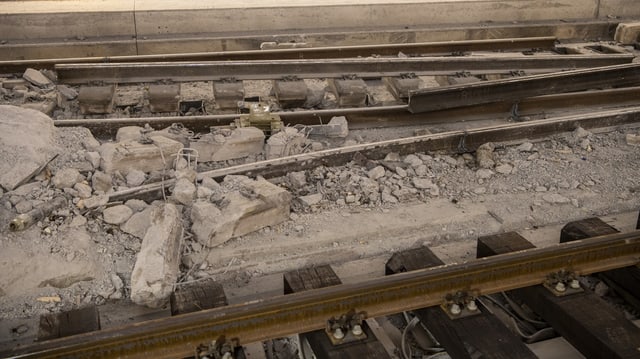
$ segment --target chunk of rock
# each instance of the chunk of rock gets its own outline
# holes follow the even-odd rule
[[[141,132],[145,128],[138,126],[125,126],[119,128],[116,134],[116,142],[138,141],[141,137]]]
[[[53,84],[51,80],[39,71],[35,69],[31,68],[27,68],[27,69],[23,74],[23,78],[28,81],[32,84],[38,87],[43,88],[47,88],[53,86]]]
[[[91,164],[94,170],[95,169],[99,168],[100,162],[100,155],[98,152],[90,151],[85,153],[85,160],[91,163]]]
[[[76,169],[70,168],[65,168],[58,171],[52,179],[52,182],[55,187],[60,189],[69,188],[73,188],[75,184],[81,182],[84,178]]]
[[[489,169],[484,168],[477,171],[476,172],[476,177],[480,179],[488,179],[492,177],[494,173],[493,171]]]
[[[532,151],[534,147],[533,143],[529,142],[524,142],[526,143],[523,143],[516,148],[519,152],[530,152]]]
[[[116,143],[106,143],[101,146],[99,150],[102,158],[101,165],[102,170],[109,174],[118,171],[125,175],[131,170],[134,169],[145,172],[149,172],[171,168],[172,160],[183,147],[182,143],[160,136],[150,137],[152,144],[142,144],[135,141],[131,141]]]
[[[181,214],[175,205],[168,203],[155,207],[151,214],[151,224],[144,237],[131,276],[131,299],[134,303],[152,308],[158,308],[167,303],[169,297],[178,278],[181,253],[180,248],[183,229],[181,219]]]
[[[112,188],[113,184],[112,183],[112,179],[111,175],[105,173],[100,171],[95,171],[92,177],[92,186],[95,191],[99,191],[105,193],[110,192]]]
[[[52,120],[41,112],[8,105],[0,105],[0,185],[7,190],[12,190],[29,177],[45,164],[59,151],[55,145],[55,128]]]
[[[196,196],[196,187],[193,182],[186,178],[180,178],[176,183],[172,193],[172,198],[178,202],[184,205],[191,205]]]
[[[336,117],[332,117],[326,127],[324,132],[327,137],[331,137],[344,138],[348,136],[349,132],[348,122],[345,116],[337,116]]]
[[[192,223],[198,232],[194,231],[197,241],[206,246],[212,247],[225,242],[231,238],[238,237],[265,227],[276,225],[289,219],[291,196],[287,191],[263,179],[252,180],[244,176],[226,176],[224,185],[228,182],[229,177],[233,177],[233,187],[238,189],[226,194],[225,199],[226,204],[215,219],[211,218],[218,213],[209,206],[205,206],[202,201],[198,201],[195,213],[192,207]],[[204,210],[211,210],[214,214],[205,214]],[[216,223],[212,227],[211,222]]]
[[[103,212],[103,218],[106,223],[115,225],[119,225],[126,222],[132,215],[133,211],[128,206],[124,205],[119,205],[107,208]]]
[[[289,182],[292,186],[294,188],[300,188],[306,185],[307,183],[306,179],[306,175],[304,171],[300,171],[298,172],[291,172],[287,174],[287,177]]]
[[[479,167],[485,169],[489,169],[495,167],[495,162],[493,157],[493,153],[495,149],[495,145],[492,143],[485,143],[477,148],[476,153],[476,161]]]
[[[221,161],[242,158],[261,153],[263,149],[265,137],[263,131],[255,127],[244,127],[235,129],[230,132],[224,131],[225,132],[214,133],[203,135],[199,140],[190,142],[190,147],[198,151],[199,161],[203,162],[214,161]]]
[[[265,148],[266,159],[270,159],[294,155],[302,153],[305,144],[306,136],[304,132],[291,127],[285,127],[283,130],[270,137],[267,141]]]
[[[385,176],[386,172],[383,166],[378,166],[376,167],[375,167],[369,171],[368,172],[368,177],[373,180],[376,180],[381,178]]]
[[[415,168],[421,165],[423,165],[423,162],[418,156],[411,154],[409,155],[408,155],[404,158],[403,162],[409,164],[410,166]]]
[[[126,177],[127,186],[132,187],[136,187],[142,185],[146,179],[146,174],[142,171],[135,169],[131,170],[130,170]]]
[[[131,199],[127,201],[126,200],[125,205],[132,209],[135,212],[140,212],[148,208],[148,206],[146,202],[142,200],[136,199]]]
[[[640,146],[640,135],[631,134],[627,134],[626,137],[626,143],[631,146]]]
[[[151,224],[151,216],[154,206],[150,206],[143,210],[144,211],[134,213],[127,221],[120,226],[120,229],[124,232],[132,235],[138,238],[143,239],[147,231]]]
[[[57,85],[56,88],[57,90],[65,99],[70,100],[77,98],[78,94],[78,92],[72,88],[65,85]]]
[[[420,189],[424,189],[429,190],[430,194],[434,196],[438,196],[439,194],[439,187],[429,179],[423,178],[414,178],[412,182],[415,188]]]
[[[221,188],[220,184],[213,179],[209,177],[204,177],[201,182],[202,186],[207,188],[213,191],[216,191],[220,189]]]
[[[82,183],[76,183],[73,188],[78,192],[78,197],[85,199],[91,197],[92,191],[92,190],[91,186],[81,182]]]
[[[497,173],[506,174],[504,175],[510,174],[513,170],[513,166],[512,166],[508,164],[502,164],[498,166],[496,166],[495,170]]]
[[[314,206],[318,204],[322,201],[323,196],[319,193],[315,194],[312,194],[298,197],[298,201],[304,206],[302,207],[310,207]]]
[[[107,205],[109,201],[109,196],[105,194],[102,195],[94,196],[83,200],[82,202],[85,208],[92,209]]]

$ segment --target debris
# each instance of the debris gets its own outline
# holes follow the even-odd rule
[[[65,85],[57,85],[56,88],[57,90],[65,99],[70,100],[77,98],[78,94],[78,92],[72,88]]]
[[[632,134],[627,134],[626,137],[626,143],[631,146],[640,146],[640,135]]]
[[[48,216],[54,211],[67,205],[67,201],[65,197],[59,196],[38,206],[27,213],[19,215],[10,222],[10,231],[22,231]]]
[[[377,180],[385,176],[386,172],[383,166],[376,166],[368,172],[368,177],[373,180]]]
[[[581,127],[577,127],[573,132],[573,135],[574,137],[579,139],[587,137],[591,135],[592,135],[592,133],[586,130]]]
[[[115,225],[119,225],[126,222],[133,214],[133,212],[128,206],[124,205],[119,205],[107,208],[103,212],[103,218],[106,223]]]
[[[31,68],[27,68],[23,74],[23,78],[31,83],[36,86],[42,88],[49,88],[54,85],[51,80],[44,75],[39,71],[35,69]]]
[[[107,193],[111,191],[113,186],[112,179],[111,175],[105,173],[100,171],[95,171],[92,177],[92,186],[94,191],[98,192]]]
[[[492,170],[484,168],[477,170],[476,173],[476,177],[480,179],[488,179],[492,177],[494,173]]]
[[[150,139],[152,143],[148,144],[144,144],[134,141],[128,141],[117,143],[106,143],[101,146],[99,150],[102,157],[101,166],[102,170],[109,174],[118,171],[126,175],[132,169],[148,172],[158,170],[169,169],[172,164],[172,160],[183,147],[182,143],[160,136],[152,136]]]
[[[530,142],[526,142],[524,143],[523,143],[516,148],[519,152],[532,152],[534,145]]]
[[[186,178],[180,178],[176,183],[172,193],[172,198],[181,204],[186,205],[191,205],[196,196],[196,187],[193,182]]]
[[[84,180],[84,176],[81,175],[76,169],[70,168],[64,168],[56,173],[52,180],[53,185],[57,188],[61,189],[68,188],[73,188],[75,184],[80,182]]]
[[[190,142],[190,147],[198,152],[198,156],[200,162],[219,161],[241,158],[261,153],[263,149],[265,137],[263,131],[254,127],[243,127],[228,131],[220,131],[204,135],[196,141]]]
[[[151,225],[143,238],[141,248],[138,254],[131,277],[131,299],[134,303],[152,308],[158,308],[166,304],[178,278],[181,253],[180,249],[183,231],[180,213],[175,205],[169,203],[165,203],[153,208],[151,215]]]
[[[238,237],[265,227],[278,224],[289,219],[291,196],[289,192],[263,179],[253,180],[245,176],[226,176],[222,186],[232,190],[224,196],[222,211],[203,201],[198,201],[192,208],[191,218],[193,223],[192,230],[201,244],[208,247],[212,247],[223,243],[232,238]]]
[[[343,138],[347,137],[349,133],[349,129],[348,124],[346,117],[342,116],[338,116],[336,117],[332,117],[328,124],[324,125],[315,125],[309,126],[309,135],[322,135],[327,137],[338,138]]]
[[[47,116],[37,111],[11,106],[0,105],[0,153],[0,185],[10,191],[25,182],[25,178],[31,178],[51,160],[52,154],[59,152],[54,144],[55,128],[51,119]]]
[[[322,194],[319,193],[303,196],[298,197],[298,201],[305,207],[311,207],[317,205],[321,201],[323,197]]]
[[[477,148],[476,153],[476,160],[479,167],[485,169],[489,169],[495,167],[495,162],[493,156],[493,152],[495,149],[495,145],[489,142],[482,145]]]
[[[292,127],[285,127],[284,129],[269,138],[265,147],[266,158],[271,159],[283,157],[302,153],[306,137],[305,131],[303,129],[299,130]]]
[[[504,175],[510,174],[513,170],[513,166],[512,166],[508,164],[502,164],[498,166],[496,166],[495,170],[497,173],[506,174]]]
[[[145,172],[135,169],[131,170],[130,170],[126,177],[127,186],[132,187],[136,187],[142,185],[146,179],[146,175]]]
[[[142,131],[144,131],[144,128],[139,126],[125,126],[118,128],[116,135],[116,139],[115,137],[116,142],[138,141],[140,140]]]
[[[92,209],[104,206],[108,204],[109,200],[109,196],[105,194],[94,196],[93,196],[89,198],[82,200],[82,202],[78,202],[78,204],[82,203],[84,207],[88,209]]]
[[[138,238],[143,239],[147,231],[151,224],[151,216],[154,206],[150,206],[140,212],[133,213],[133,214],[125,223],[121,224],[120,228],[121,230]],[[129,203],[130,201],[126,202]]]

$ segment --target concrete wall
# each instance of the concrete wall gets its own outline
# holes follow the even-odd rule
[[[106,37],[131,38],[135,36],[139,38],[183,34],[217,33],[245,31],[278,31],[312,29],[317,30],[362,27],[381,27],[425,26],[437,24],[459,24],[463,23],[559,20],[592,19],[609,15],[627,17],[640,17],[640,1],[634,0],[423,0],[403,1],[381,0],[326,0],[288,0],[271,3],[253,0],[237,2],[218,0],[165,1],[145,0],[59,0],[55,1],[2,1],[0,8],[0,38],[4,40],[22,40]]]

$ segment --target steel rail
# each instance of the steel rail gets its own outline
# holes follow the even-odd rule
[[[497,103],[484,104],[461,108],[433,111],[428,114],[412,114],[406,105],[380,106],[357,108],[345,108],[274,112],[288,125],[302,124],[311,125],[326,123],[333,116],[347,116],[350,129],[378,128],[417,125],[467,120],[475,120],[490,117],[508,117],[513,105],[511,100]],[[597,108],[598,109],[635,105],[640,95],[640,87],[626,87],[613,89],[585,91],[581,92],[540,96],[522,99],[518,105],[518,111],[521,116],[528,116],[543,112],[549,114],[559,110],[569,110],[577,107],[581,110]],[[211,126],[227,126],[237,118],[238,114],[222,114],[218,115],[149,117],[133,118],[111,118],[107,120],[85,119],[54,120],[55,127],[84,127],[89,129],[95,137],[114,138],[119,128],[126,126],[143,126],[147,124],[156,129],[161,129],[176,123],[180,123],[194,132],[207,133]]]
[[[351,310],[364,311],[368,317],[377,317],[442,304],[446,295],[462,291],[469,291],[483,295],[544,283],[550,274],[564,270],[583,275],[640,264],[640,230],[635,232],[603,236],[536,249],[517,252],[455,264],[414,271],[368,280],[360,283],[335,286],[177,316],[43,342],[6,353],[9,357],[26,358],[78,357],[87,358],[176,358],[192,355],[197,344],[208,343],[222,335],[228,338],[238,338],[241,343],[249,343],[324,328],[328,319],[344,314]]]
[[[177,82],[217,80],[232,78],[239,80],[277,80],[291,75],[301,78],[341,78],[346,75],[353,75],[366,78],[372,77],[397,76],[409,73],[420,75],[453,75],[462,71],[474,74],[508,74],[513,71],[542,72],[550,72],[571,69],[597,67],[630,63],[635,56],[631,54],[604,54],[595,56],[583,55],[480,56],[444,57],[390,58],[363,58],[349,59],[246,61],[218,62],[211,61],[199,62],[161,62],[139,63],[81,64],[60,64],[55,66],[59,82],[70,84],[84,84],[93,82],[116,83],[128,83],[151,82],[166,80]]]
[[[107,56],[24,60],[12,61],[0,61],[0,73],[14,73],[21,72],[30,67],[40,69],[53,69],[56,64],[87,63],[120,63],[143,62],[172,61],[236,61],[259,60],[304,59],[318,59],[381,56],[396,56],[401,52],[407,55],[433,54],[448,55],[461,52],[483,51],[552,50],[555,45],[556,37],[552,36],[513,38],[497,39],[452,41],[386,44],[343,46],[254,50],[183,53],[142,55]]]
[[[435,88],[427,88],[409,92],[409,110],[414,113],[418,113],[501,101],[519,100],[523,98],[534,96],[600,88],[631,86],[637,86],[640,82],[640,63],[625,64],[609,66],[519,77],[459,85],[446,86]]]

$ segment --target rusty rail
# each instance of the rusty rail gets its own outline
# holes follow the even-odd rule
[[[480,56],[393,58],[362,58],[307,60],[240,61],[218,62],[213,61],[191,62],[110,63],[106,64],[61,64],[54,66],[60,83],[75,84],[84,84],[93,82],[122,83],[153,82],[163,80],[178,82],[219,80],[231,78],[239,80],[275,80],[294,75],[299,78],[340,78],[353,75],[365,78],[377,78],[387,76],[398,76],[409,73],[420,75],[454,75],[462,70],[471,74],[509,74],[515,71],[525,71],[529,73],[551,72],[571,69],[597,67],[629,63],[634,59],[634,54],[604,54],[595,56],[585,55]]]
[[[640,230],[630,233],[609,235],[537,249],[517,252],[456,264],[447,265],[372,279],[361,283],[335,286],[198,312],[38,343],[0,355],[18,358],[80,357],[85,358],[174,358],[192,355],[196,346],[224,335],[228,338],[238,338],[241,343],[249,343],[324,328],[328,319],[345,313],[353,309],[366,312],[368,317],[376,317],[441,304],[446,295],[460,291],[471,291],[484,295],[543,283],[550,273],[566,270],[582,275],[635,265],[640,262]]]
[[[207,52],[116,56],[108,56],[42,59],[7,61],[0,61],[0,73],[15,73],[24,71],[28,67],[40,69],[53,69],[56,64],[87,63],[121,63],[167,61],[235,61],[258,60],[303,59],[318,59],[379,56],[396,56],[401,52],[407,55],[450,55],[454,53],[477,51],[491,51],[550,50],[554,48],[556,37],[552,36],[537,37],[452,41],[387,44],[343,46],[257,50]]]

